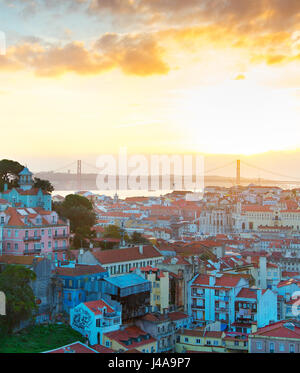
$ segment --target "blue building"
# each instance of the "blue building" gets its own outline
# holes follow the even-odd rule
[[[99,300],[101,298],[103,291],[103,281],[109,274],[104,268],[98,265],[80,265],[76,264],[73,268],[67,267],[60,267],[56,268],[56,273],[59,279],[61,279],[63,283],[63,292],[62,296],[63,302],[63,310],[68,313],[69,313],[71,309],[83,302]]]
[[[13,188],[9,190],[7,187],[7,183],[4,187],[4,191],[0,193],[0,198],[6,200],[10,203],[12,207],[31,208],[39,207],[51,212],[52,206],[51,194],[39,188],[33,188],[33,175],[26,166],[19,174],[19,188]]]

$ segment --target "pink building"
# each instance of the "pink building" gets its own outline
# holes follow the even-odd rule
[[[0,211],[0,254],[22,255],[31,254],[44,254],[62,251],[69,248],[70,225],[68,221],[62,221],[55,211],[48,211],[39,207],[31,208],[21,208],[9,207],[4,211]]]

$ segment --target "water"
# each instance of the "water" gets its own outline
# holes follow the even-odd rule
[[[155,191],[143,190],[120,190],[118,191],[117,192],[118,196],[120,199],[124,199],[128,197],[137,197],[146,196],[144,197],[154,196],[158,197],[165,194],[172,192],[172,190],[159,190]],[[116,192],[117,191],[108,190],[91,190],[89,191],[95,194],[109,196],[113,198]],[[68,195],[69,194],[73,194],[78,191],[66,190],[56,190],[52,193],[53,197],[55,195],[60,195],[64,197]]]

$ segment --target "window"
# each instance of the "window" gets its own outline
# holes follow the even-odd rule
[[[184,342],[188,342],[189,340],[186,336],[184,339]]]
[[[219,342],[215,340],[213,344],[217,346],[218,344],[219,346]]]
[[[256,348],[259,350],[263,349],[262,348],[262,342],[256,342]]]
[[[289,351],[290,353],[294,353],[295,351],[295,345],[294,344],[290,344],[289,347]]]
[[[197,344],[201,344],[201,339],[196,339],[196,342]]]
[[[207,340],[206,344],[209,345],[211,345],[211,341],[209,340]]]
[[[18,244],[16,242],[15,247],[15,251],[18,251]]]
[[[270,342],[270,343],[269,347],[270,353],[274,353],[275,345],[274,347],[274,342]]]
[[[280,343],[279,346],[279,350],[280,352],[284,352],[285,351],[285,347],[284,343]]]

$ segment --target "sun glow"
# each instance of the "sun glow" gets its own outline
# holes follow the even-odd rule
[[[205,86],[184,94],[184,98],[180,118],[185,123],[186,131],[192,149],[209,153],[242,154],[248,155],[273,150],[281,150],[290,148],[292,138],[299,122],[299,105],[293,92],[289,90],[276,90],[261,86],[248,80],[239,79],[237,80],[229,80],[219,86]]]

